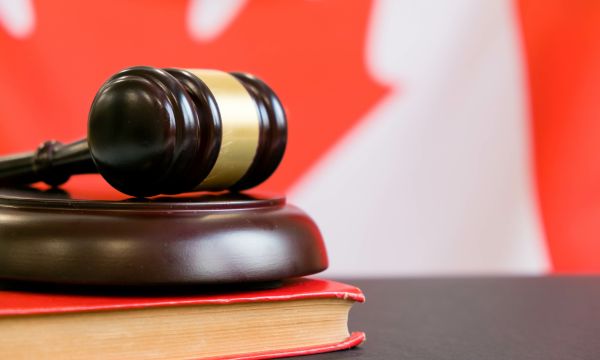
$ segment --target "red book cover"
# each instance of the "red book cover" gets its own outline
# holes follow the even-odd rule
[[[244,292],[232,292],[225,294],[161,296],[146,297],[136,296],[110,296],[38,293],[8,290],[0,290],[0,317],[14,316],[107,311],[191,305],[210,305],[297,300],[306,299],[333,298],[347,299],[358,302],[364,302],[365,298],[360,289],[343,283],[326,280],[306,278],[300,278],[285,282],[281,287],[273,289],[248,291]],[[361,332],[352,332],[348,338],[340,342],[304,348],[298,348],[267,352],[244,354],[237,354],[229,359],[267,359],[320,353],[351,348],[360,344],[365,340],[365,334]]]

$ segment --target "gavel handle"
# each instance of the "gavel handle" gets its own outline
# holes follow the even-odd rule
[[[97,173],[96,167],[91,157],[88,146],[87,140],[83,139],[67,145],[54,141],[49,141],[42,143],[36,151],[28,153],[0,157],[0,184],[5,185],[23,185],[42,181],[52,186],[57,186],[67,181],[71,175],[75,174],[92,173]]]

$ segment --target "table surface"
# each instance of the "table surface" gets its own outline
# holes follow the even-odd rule
[[[366,331],[367,341],[357,349],[297,358],[304,360],[349,359],[455,359],[459,360],[530,359],[559,360],[572,359],[600,360],[600,277],[561,277],[465,278],[411,278],[380,280],[341,280],[358,286],[366,293],[367,303],[354,305],[350,315],[350,330]]]

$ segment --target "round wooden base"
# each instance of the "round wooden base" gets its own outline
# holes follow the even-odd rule
[[[33,188],[19,189],[0,189],[0,279],[61,284],[107,285],[111,286],[130,285],[138,286],[204,284],[210,285],[275,281],[320,272],[327,267],[326,251],[319,231],[314,222],[301,210],[285,203],[285,198],[252,196],[241,194],[200,195],[194,194],[183,197],[159,197],[151,199],[127,199],[119,201],[72,199],[67,192],[58,190],[44,192]]]

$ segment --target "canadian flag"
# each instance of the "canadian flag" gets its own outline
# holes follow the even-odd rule
[[[258,74],[278,92],[288,112],[290,137],[288,151],[277,173],[259,189],[286,193],[291,201],[306,210],[319,224],[327,244],[331,262],[330,275],[392,276],[400,274],[598,272],[600,267],[600,3],[588,1],[458,0],[452,2],[393,0],[363,1],[215,1],[61,1],[0,0],[0,153],[31,149],[44,139],[74,140],[85,134],[87,111],[98,86],[112,73],[131,65],[240,70]],[[86,186],[100,180],[87,178]]]

